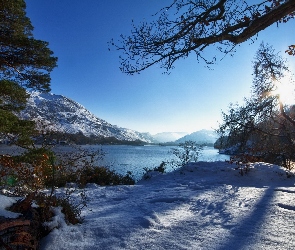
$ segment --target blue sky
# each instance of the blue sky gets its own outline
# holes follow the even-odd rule
[[[123,74],[119,69],[119,52],[115,50],[108,51],[108,43],[112,38],[119,39],[120,34],[129,34],[132,20],[138,23],[144,19],[148,20],[161,8],[168,5],[172,0],[78,0],[27,0],[27,14],[35,28],[34,33],[35,37],[49,42],[49,46],[58,58],[58,67],[52,72],[51,93],[65,95],[81,104],[98,117],[107,121],[112,124],[136,130],[142,132],[149,132],[153,134],[160,132],[186,132],[190,133],[198,130],[216,128],[218,123],[221,119],[221,110],[226,111],[230,102],[242,102],[244,96],[249,95],[252,78],[252,61],[261,41],[268,43],[278,51],[285,51],[287,46],[295,43],[294,20],[279,26],[274,25],[259,34],[254,44],[250,41],[238,46],[236,52],[233,57],[227,56],[209,70],[204,63],[200,63],[192,56],[185,60],[178,61],[170,75],[161,74],[164,71],[155,66],[138,75],[131,76]],[[295,59],[289,55],[288,59],[291,64],[290,69],[294,69]],[[207,50],[208,55],[213,55],[217,51],[213,47]]]

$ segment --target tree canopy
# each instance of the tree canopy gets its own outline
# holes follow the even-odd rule
[[[46,91],[50,91],[50,73],[54,67],[56,67],[57,58],[53,56],[53,52],[48,47],[48,42],[35,39],[32,33],[33,27],[25,11],[26,5],[24,0],[2,0],[0,4],[0,79],[11,80],[18,83],[20,86]]]
[[[239,146],[239,150],[262,157],[264,161],[268,161],[274,163],[280,156],[284,165],[287,165],[287,160],[294,160],[295,152],[294,142],[295,140],[295,104],[290,105],[286,102],[285,95],[294,97],[295,86],[295,82],[285,60],[279,54],[275,53],[274,49],[269,45],[262,43],[254,58],[253,67],[253,82],[252,86],[251,97],[246,99],[244,105],[231,105],[229,111],[223,114],[223,121],[219,128],[219,133],[228,140],[223,140],[226,147],[233,146]]]
[[[291,0],[261,0],[254,4],[249,1],[223,0],[173,0],[171,5],[161,9],[155,16],[156,20],[150,23],[144,22],[137,26],[133,23],[133,28],[130,35],[122,35],[118,43],[113,40],[110,43],[123,53],[120,57],[121,71],[128,74],[138,73],[146,69],[155,64],[160,64],[161,67],[168,71],[172,68],[174,64],[178,59],[185,58],[191,53],[195,53],[198,60],[202,59],[209,64],[214,62],[217,58],[205,58],[203,55],[204,49],[212,45],[216,45],[218,51],[225,54],[233,52],[236,45],[244,42],[257,34],[274,23],[278,22],[285,23],[295,16],[295,1]],[[288,50],[289,55],[294,53],[294,44]]]
[[[18,144],[26,147],[32,143],[31,136],[35,131],[33,122],[19,119],[16,113],[25,107],[28,96],[26,89],[34,89],[42,91],[50,91],[50,74],[54,67],[56,67],[57,58],[53,56],[53,52],[48,47],[48,43],[34,38],[32,33],[33,27],[30,20],[26,15],[25,9],[26,5],[24,0],[2,0],[0,3],[0,134],[13,138]]]

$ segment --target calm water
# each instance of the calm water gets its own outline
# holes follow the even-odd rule
[[[128,170],[132,172],[136,180],[141,179],[144,172],[144,168],[152,169],[159,166],[163,161],[167,161],[172,160],[174,156],[171,152],[171,148],[175,148],[176,147],[162,146],[137,146],[115,145],[102,145],[88,146],[86,145],[81,147],[85,149],[98,150],[102,150],[105,154],[104,159],[97,163],[97,165],[102,166],[107,166],[114,170],[118,173],[125,175]],[[218,150],[217,150],[212,147],[204,147],[203,151],[199,157],[199,161],[221,161],[228,160],[230,156],[226,155],[218,154]],[[8,146],[0,145],[0,154],[13,154],[19,152],[19,149],[13,146]],[[68,152],[76,150],[69,146],[58,146],[54,148],[54,151],[59,152]],[[171,166],[167,166],[167,171],[172,171]]]
[[[145,171],[142,169],[146,168],[150,169],[156,167],[160,165],[162,161],[167,161],[172,160],[174,156],[171,152],[171,148],[175,148],[176,147],[162,146],[127,146],[123,145],[115,146],[104,145],[99,147],[105,152],[105,156],[102,164],[106,165],[115,170],[119,173],[124,174],[128,171],[132,172],[137,180],[140,179]],[[230,156],[226,155],[218,154],[218,150],[217,150],[212,147],[204,147],[203,151],[199,157],[199,161],[221,161],[228,160]],[[173,170],[171,167],[167,166],[167,171]]]

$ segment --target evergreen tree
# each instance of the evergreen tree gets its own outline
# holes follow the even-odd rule
[[[24,0],[1,0],[0,5],[0,133],[11,136],[16,139],[19,145],[27,146],[31,143],[29,139],[34,130],[34,122],[21,120],[14,114],[24,108],[28,97],[26,89],[34,89],[42,91],[50,91],[50,73],[56,65],[57,58],[53,56],[53,52],[48,47],[48,43],[34,38],[32,33],[33,27],[25,11],[26,5]]]
[[[32,88],[44,91],[50,91],[50,73],[56,65],[57,58],[53,56],[53,52],[48,47],[48,43],[34,38],[32,33],[33,27],[25,11],[26,5],[24,0],[1,0],[0,7],[0,79],[11,80],[18,83],[21,87]]]

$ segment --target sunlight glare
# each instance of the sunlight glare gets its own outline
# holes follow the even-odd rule
[[[274,95],[278,95],[280,99],[284,105],[291,105],[295,104],[295,83],[291,75],[287,75],[279,81],[276,81],[276,90],[272,91]]]

